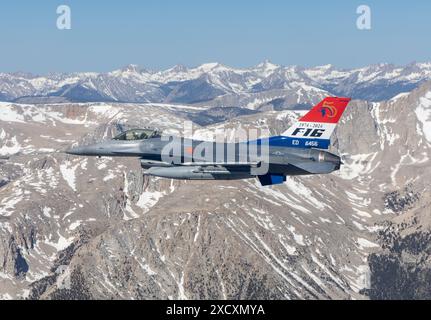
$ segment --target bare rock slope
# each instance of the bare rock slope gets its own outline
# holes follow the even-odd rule
[[[430,142],[431,84],[426,84],[418,89],[385,102],[371,103],[357,100],[351,103],[337,131],[331,148],[342,155],[345,164],[339,172],[329,175],[289,178],[282,186],[262,187],[254,180],[238,181],[176,181],[144,177],[136,160],[81,158],[66,155],[60,152],[72,144],[104,139],[127,127],[148,126],[178,130],[189,112],[196,112],[195,107],[173,105],[99,104],[20,105],[5,103],[0,105],[0,272],[0,298],[19,297],[37,299],[136,299],[185,298],[314,299],[416,298],[429,298],[430,176]],[[198,128],[197,135],[205,137],[211,129],[245,127],[266,127],[273,133],[282,132],[299,114],[293,111],[269,111],[234,118],[226,122]]]

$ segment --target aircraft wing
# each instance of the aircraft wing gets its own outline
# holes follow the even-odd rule
[[[317,162],[291,162],[290,165],[296,168],[305,174],[321,174],[328,173],[332,172],[337,165],[336,163],[326,162],[321,163]],[[286,181],[286,176],[281,174],[277,174],[267,173],[266,175],[262,175],[258,176],[260,183],[264,186],[277,184],[281,184]]]
[[[337,164],[329,162],[321,162],[323,163],[315,162],[296,162],[290,163],[290,164],[308,173],[313,174],[325,174],[334,171],[335,167],[337,167]]]

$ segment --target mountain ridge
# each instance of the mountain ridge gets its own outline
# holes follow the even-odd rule
[[[398,66],[391,64],[378,64],[352,69],[342,69],[329,65],[306,68],[299,66],[282,66],[266,61],[249,68],[235,68],[216,63],[207,63],[191,68],[180,65],[165,70],[153,71],[134,65],[129,65],[111,72],[101,73],[92,72],[56,73],[40,76],[23,73],[0,73],[0,100],[14,102],[26,101],[31,103],[46,102],[48,98],[57,101],[61,98],[69,102],[101,102],[162,103],[167,102],[191,104],[205,102],[210,104],[226,95],[236,96],[243,95],[262,94],[272,90],[292,90],[306,87],[312,90],[324,90],[333,95],[349,96],[353,98],[374,101],[387,100],[402,92],[409,92],[431,78],[431,63],[412,63],[405,66]],[[228,107],[238,107],[240,102],[235,100]],[[198,90],[200,96],[194,96]]]

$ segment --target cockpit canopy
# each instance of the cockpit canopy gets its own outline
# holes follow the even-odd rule
[[[116,140],[131,141],[138,140],[142,140],[161,137],[161,133],[160,132],[156,130],[146,129],[133,129],[121,133],[114,138],[112,139]]]

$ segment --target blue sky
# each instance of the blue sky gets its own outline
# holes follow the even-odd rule
[[[54,1],[15,0],[0,3],[0,72],[26,71],[36,73],[82,71],[109,71],[131,63],[137,64],[149,69],[164,69],[180,63],[189,66],[215,61],[237,67],[248,67],[267,59],[277,64],[311,66],[330,63],[343,68],[354,67],[383,62],[406,64],[413,61],[431,61],[431,18],[431,1],[425,0],[398,1],[380,0],[369,1],[339,0],[302,0],[298,1],[274,0],[259,1],[243,0],[147,0],[99,1],[64,0]],[[356,28],[356,8],[361,4],[370,5],[372,12],[372,30],[362,32]],[[56,29],[57,5],[68,4],[72,11],[72,30],[60,30]]]

